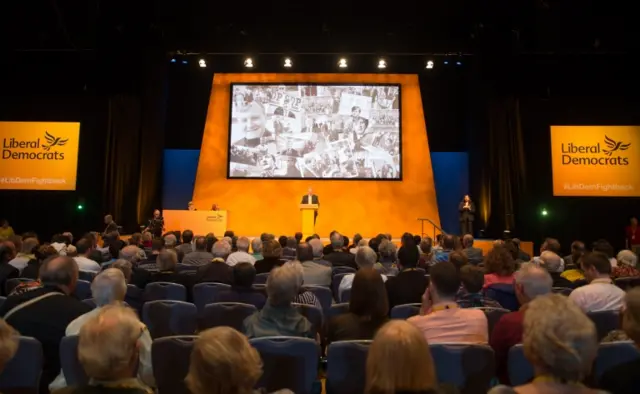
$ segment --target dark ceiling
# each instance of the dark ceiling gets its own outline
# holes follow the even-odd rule
[[[524,52],[562,53],[631,52],[638,48],[639,28],[630,2],[526,0],[472,0],[367,2],[355,1],[281,1],[115,0],[26,0],[6,3],[0,10],[4,40],[12,48],[18,50],[92,50],[136,53],[150,48],[164,51],[221,52],[266,52],[391,53],[412,52],[439,53],[448,52],[517,54]]]

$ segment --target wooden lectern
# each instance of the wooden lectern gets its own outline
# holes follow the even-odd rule
[[[318,204],[300,204],[300,208],[302,219],[302,227],[303,239],[312,235],[315,233],[315,213],[318,208]]]

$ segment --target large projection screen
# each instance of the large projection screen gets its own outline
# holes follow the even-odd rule
[[[373,85],[351,84],[231,84],[228,163],[227,178],[320,179],[373,179],[402,180],[401,144],[400,85],[395,84]]]

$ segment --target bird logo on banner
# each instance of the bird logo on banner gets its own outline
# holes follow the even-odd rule
[[[612,139],[605,135],[605,143],[608,147],[610,149],[604,149],[603,151],[606,155],[610,156],[616,151],[621,151],[626,150],[630,147],[631,143],[624,144],[620,141],[616,141]]]
[[[45,151],[49,151],[52,147],[57,146],[63,146],[67,143],[68,139],[62,139],[58,137],[56,137],[45,131],[45,139],[48,143],[42,146]]]

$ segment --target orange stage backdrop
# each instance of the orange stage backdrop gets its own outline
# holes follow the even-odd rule
[[[321,205],[315,231],[325,238],[334,229],[350,236],[357,232],[368,238],[379,233],[390,233],[397,238],[405,231],[420,233],[419,217],[426,217],[440,224],[429,148],[418,79],[417,75],[363,74],[215,74],[213,83],[196,179],[193,201],[197,209],[209,209],[215,203],[228,212],[228,228],[239,234],[254,236],[266,232],[277,234],[291,234],[301,230],[301,217],[298,206],[309,185],[320,198]],[[384,83],[401,85],[402,147],[402,181],[293,180],[260,180],[226,179],[229,130],[230,83],[257,83],[340,83],[371,84]]]

